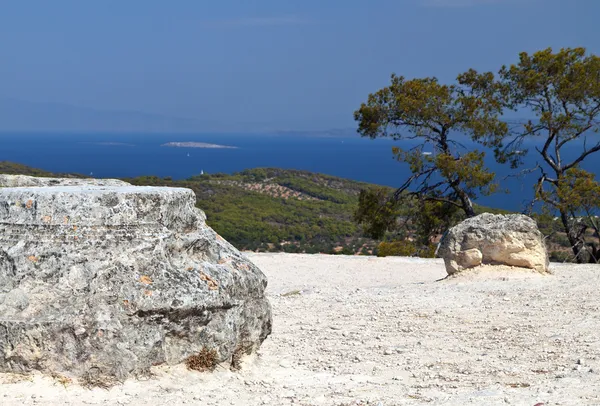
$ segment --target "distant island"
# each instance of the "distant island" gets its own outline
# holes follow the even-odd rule
[[[231,149],[235,149],[238,147],[232,146],[228,146],[224,145],[214,144],[198,142],[170,142],[160,145],[163,146],[169,147],[192,148],[200,148]]]

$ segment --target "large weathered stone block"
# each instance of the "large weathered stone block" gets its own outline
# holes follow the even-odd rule
[[[131,375],[144,374],[154,365],[179,363],[204,349],[216,349],[219,361],[225,362],[257,348],[271,331],[271,308],[264,294],[267,282],[263,273],[243,255],[206,225],[204,213],[195,208],[195,195],[190,189],[128,186],[107,187],[89,185],[73,186],[0,188],[0,371],[24,372],[38,370],[80,377],[89,375],[120,379]]]
[[[444,259],[447,272],[451,274],[483,264],[505,265],[532,269],[542,273],[547,272],[549,262],[543,236],[539,231],[534,220],[527,216],[519,214],[509,215],[497,215],[485,213],[478,216],[465,220],[449,230],[442,240],[437,254]]]

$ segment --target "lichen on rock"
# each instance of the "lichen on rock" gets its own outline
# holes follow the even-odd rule
[[[195,207],[195,195],[191,190],[181,188],[89,185],[64,186],[0,188],[0,371],[25,372],[36,370],[76,377],[94,376],[122,380],[130,376],[146,374],[153,365],[182,363],[191,356],[207,349],[216,351],[218,362],[230,362],[240,347],[253,352],[270,333],[272,320],[270,304],[265,297],[266,277],[254,264],[206,225],[204,213]]]

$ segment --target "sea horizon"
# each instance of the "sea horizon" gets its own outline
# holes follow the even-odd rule
[[[3,146],[0,152],[0,161],[12,161],[52,172],[76,173],[97,178],[129,178],[143,176],[171,177],[176,180],[186,179],[201,173],[233,173],[257,167],[271,167],[310,171],[368,183],[397,187],[410,175],[408,166],[394,160],[391,150],[392,146],[409,147],[415,144],[405,141],[396,141],[389,139],[366,139],[359,136],[285,135],[270,133],[106,133],[81,132],[77,133],[0,132],[0,140]],[[532,150],[525,158],[525,165],[517,170],[511,170],[508,165],[497,164],[488,150],[485,161],[489,168],[496,173],[496,180],[500,185],[500,189],[511,193],[499,193],[474,199],[479,204],[514,211],[525,211],[533,197],[533,185],[539,176],[539,170],[519,179],[513,176],[517,172],[534,166],[540,159]],[[175,142],[193,142],[223,145],[237,148],[213,148],[167,147],[161,145]],[[598,175],[600,170],[591,157],[583,164],[584,168]],[[582,147],[575,144],[566,150],[568,156],[576,153]],[[472,143],[473,148],[481,147]]]

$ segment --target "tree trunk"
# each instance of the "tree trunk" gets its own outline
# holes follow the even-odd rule
[[[463,209],[467,217],[467,218],[474,217],[476,214],[473,207],[472,201],[464,190],[458,186],[453,186],[453,188],[456,192],[461,202],[462,209]]]
[[[561,219],[562,223],[567,235],[572,251],[575,256],[577,263],[583,263],[587,262],[584,257],[585,252],[583,252],[585,249],[584,243],[581,239],[577,237],[576,232],[573,225],[570,221],[568,213],[563,210],[560,210]]]
[[[589,249],[591,250],[591,254],[589,259],[589,263],[598,264],[600,261],[600,251],[597,245],[593,244],[589,244]]]

